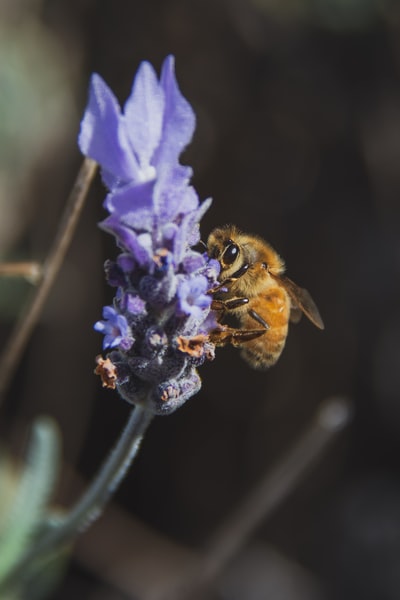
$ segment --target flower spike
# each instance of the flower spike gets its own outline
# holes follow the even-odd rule
[[[109,214],[99,225],[114,236],[121,252],[115,261],[107,261],[105,266],[107,281],[117,290],[112,305],[104,308],[103,320],[96,322],[95,329],[104,335],[103,346],[113,367],[113,382],[123,398],[133,404],[140,404],[158,415],[172,412],[200,389],[201,382],[196,368],[214,356],[214,347],[209,338],[209,332],[217,326],[211,308],[211,297],[207,292],[217,283],[219,264],[193,248],[199,241],[199,221],[211,203],[210,199],[200,204],[196,191],[190,184],[192,169],[179,163],[179,156],[191,140],[195,126],[195,116],[192,108],[179,90],[174,71],[174,58],[170,55],[164,62],[159,80],[150,63],[141,63],[128,98],[122,111],[114,95],[98,74],[91,79],[88,105],[82,121],[79,142],[82,153],[98,161],[108,192],[104,205]]]

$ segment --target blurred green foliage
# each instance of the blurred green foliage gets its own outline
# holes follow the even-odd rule
[[[4,600],[31,599],[42,598],[57,579],[60,565],[60,554],[49,556],[39,556],[23,568],[22,572],[18,570],[18,563],[30,549],[49,520],[49,503],[55,487],[59,465],[59,448],[60,444],[58,430],[53,420],[41,418],[35,422],[24,468],[19,471],[5,454],[1,457],[0,466],[0,597]]]

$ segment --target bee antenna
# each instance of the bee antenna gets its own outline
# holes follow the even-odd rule
[[[198,244],[200,245],[200,243],[203,247],[206,252],[207,250],[207,246],[205,242],[203,240],[199,240]]]

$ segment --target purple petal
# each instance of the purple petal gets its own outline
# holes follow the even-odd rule
[[[211,204],[212,200],[211,199],[207,199],[195,210],[190,213],[185,215],[182,219],[179,230],[177,232],[174,239],[174,258],[177,263],[181,262],[188,248],[197,244],[200,240],[199,221]]]
[[[199,230],[200,222],[206,212],[212,204],[212,199],[208,198],[201,203],[197,210],[193,211],[192,215],[189,215],[188,222],[188,242],[189,246],[195,246],[200,240],[200,234]]]
[[[201,324],[199,328],[199,332],[202,333],[207,334],[214,330],[221,329],[221,326],[218,320],[217,313],[212,310],[210,310],[210,311],[207,315],[207,316]]]
[[[173,240],[177,233],[179,228],[177,224],[170,222],[169,222],[160,228],[161,234],[162,243],[169,242]]]
[[[147,62],[142,62],[139,68],[134,81],[131,94],[126,103],[124,108],[124,112],[126,119],[127,129],[130,142],[142,169],[149,165],[155,150],[158,146],[161,138],[164,106],[164,92],[160,86],[155,72],[152,66]]]
[[[165,60],[162,69],[160,83],[165,95],[165,104],[162,137],[159,149],[156,154],[155,161],[157,168],[160,172],[164,169],[171,170],[178,162],[179,156],[183,150],[191,141],[195,127],[195,115],[190,105],[182,95],[178,87],[175,76],[174,67],[174,56],[168,56]]]
[[[195,191],[192,187],[187,185],[192,172],[191,168],[178,165],[171,173],[163,172],[159,174],[154,189],[154,210],[160,219],[161,223],[166,223],[176,220],[178,217],[194,210],[198,207],[199,202],[198,197]]]
[[[117,218],[113,215],[110,216],[98,224],[102,229],[114,235],[116,238],[120,246],[132,254],[133,258],[138,262],[140,266],[149,266],[152,262],[153,253],[152,240],[150,234],[146,233],[138,234],[134,232],[131,228],[125,225]]]
[[[109,194],[106,198],[104,205],[107,210],[116,217],[120,219],[123,224],[127,225],[137,230],[145,230],[150,231],[153,226],[153,192],[154,182],[150,181],[139,185],[135,184],[129,184]]]
[[[214,283],[212,284],[217,284],[218,282],[218,278],[221,270],[221,266],[219,262],[215,259],[210,259],[208,258],[206,267],[205,272],[206,277]]]
[[[117,318],[117,314],[118,314],[114,308],[110,306],[104,306],[103,309],[102,314],[104,319],[107,320],[112,320]]]
[[[146,310],[146,305],[145,301],[136,294],[134,294],[127,292],[124,297],[124,303],[126,310],[135,315],[145,314]]]
[[[207,279],[204,276],[200,275],[189,279],[185,278],[180,281],[177,292],[178,296],[179,307],[182,313],[188,315],[192,315],[197,319],[201,319],[203,309],[208,308],[211,303],[211,297],[207,295],[208,287]]]
[[[206,263],[204,256],[194,251],[189,250],[185,255],[182,261],[182,265],[184,269],[187,274],[191,274],[205,267]]]
[[[128,323],[125,317],[117,312],[112,306],[105,306],[103,309],[103,315],[104,321],[99,321],[95,323],[94,328],[97,331],[104,334],[103,345],[103,349],[115,347],[121,344],[125,349],[129,349],[132,345],[134,341],[129,329]]]
[[[117,258],[116,262],[117,264],[121,269],[124,273],[130,273],[134,270],[135,266],[135,262],[133,258],[130,254],[120,254]]]
[[[199,223],[200,222],[206,212],[210,207],[212,203],[212,198],[208,198],[204,200],[196,211],[196,219]]]
[[[126,182],[138,175],[138,164],[130,148],[117,99],[99,75],[94,74],[91,79],[89,91],[89,101],[82,121],[78,140],[79,146],[83,154],[97,161],[104,171],[104,178],[108,185],[114,186],[121,181]]]

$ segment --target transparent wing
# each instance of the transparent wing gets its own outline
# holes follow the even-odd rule
[[[296,309],[300,309],[317,328],[324,329],[324,324],[318,309],[309,293],[306,289],[300,287],[287,277],[285,276],[274,277],[279,280],[288,293],[294,306],[291,313],[290,318],[296,323],[299,319]]]
[[[296,323],[298,323],[299,322],[301,318],[303,313],[301,309],[297,306],[291,306],[290,315],[289,317],[291,322]]]

